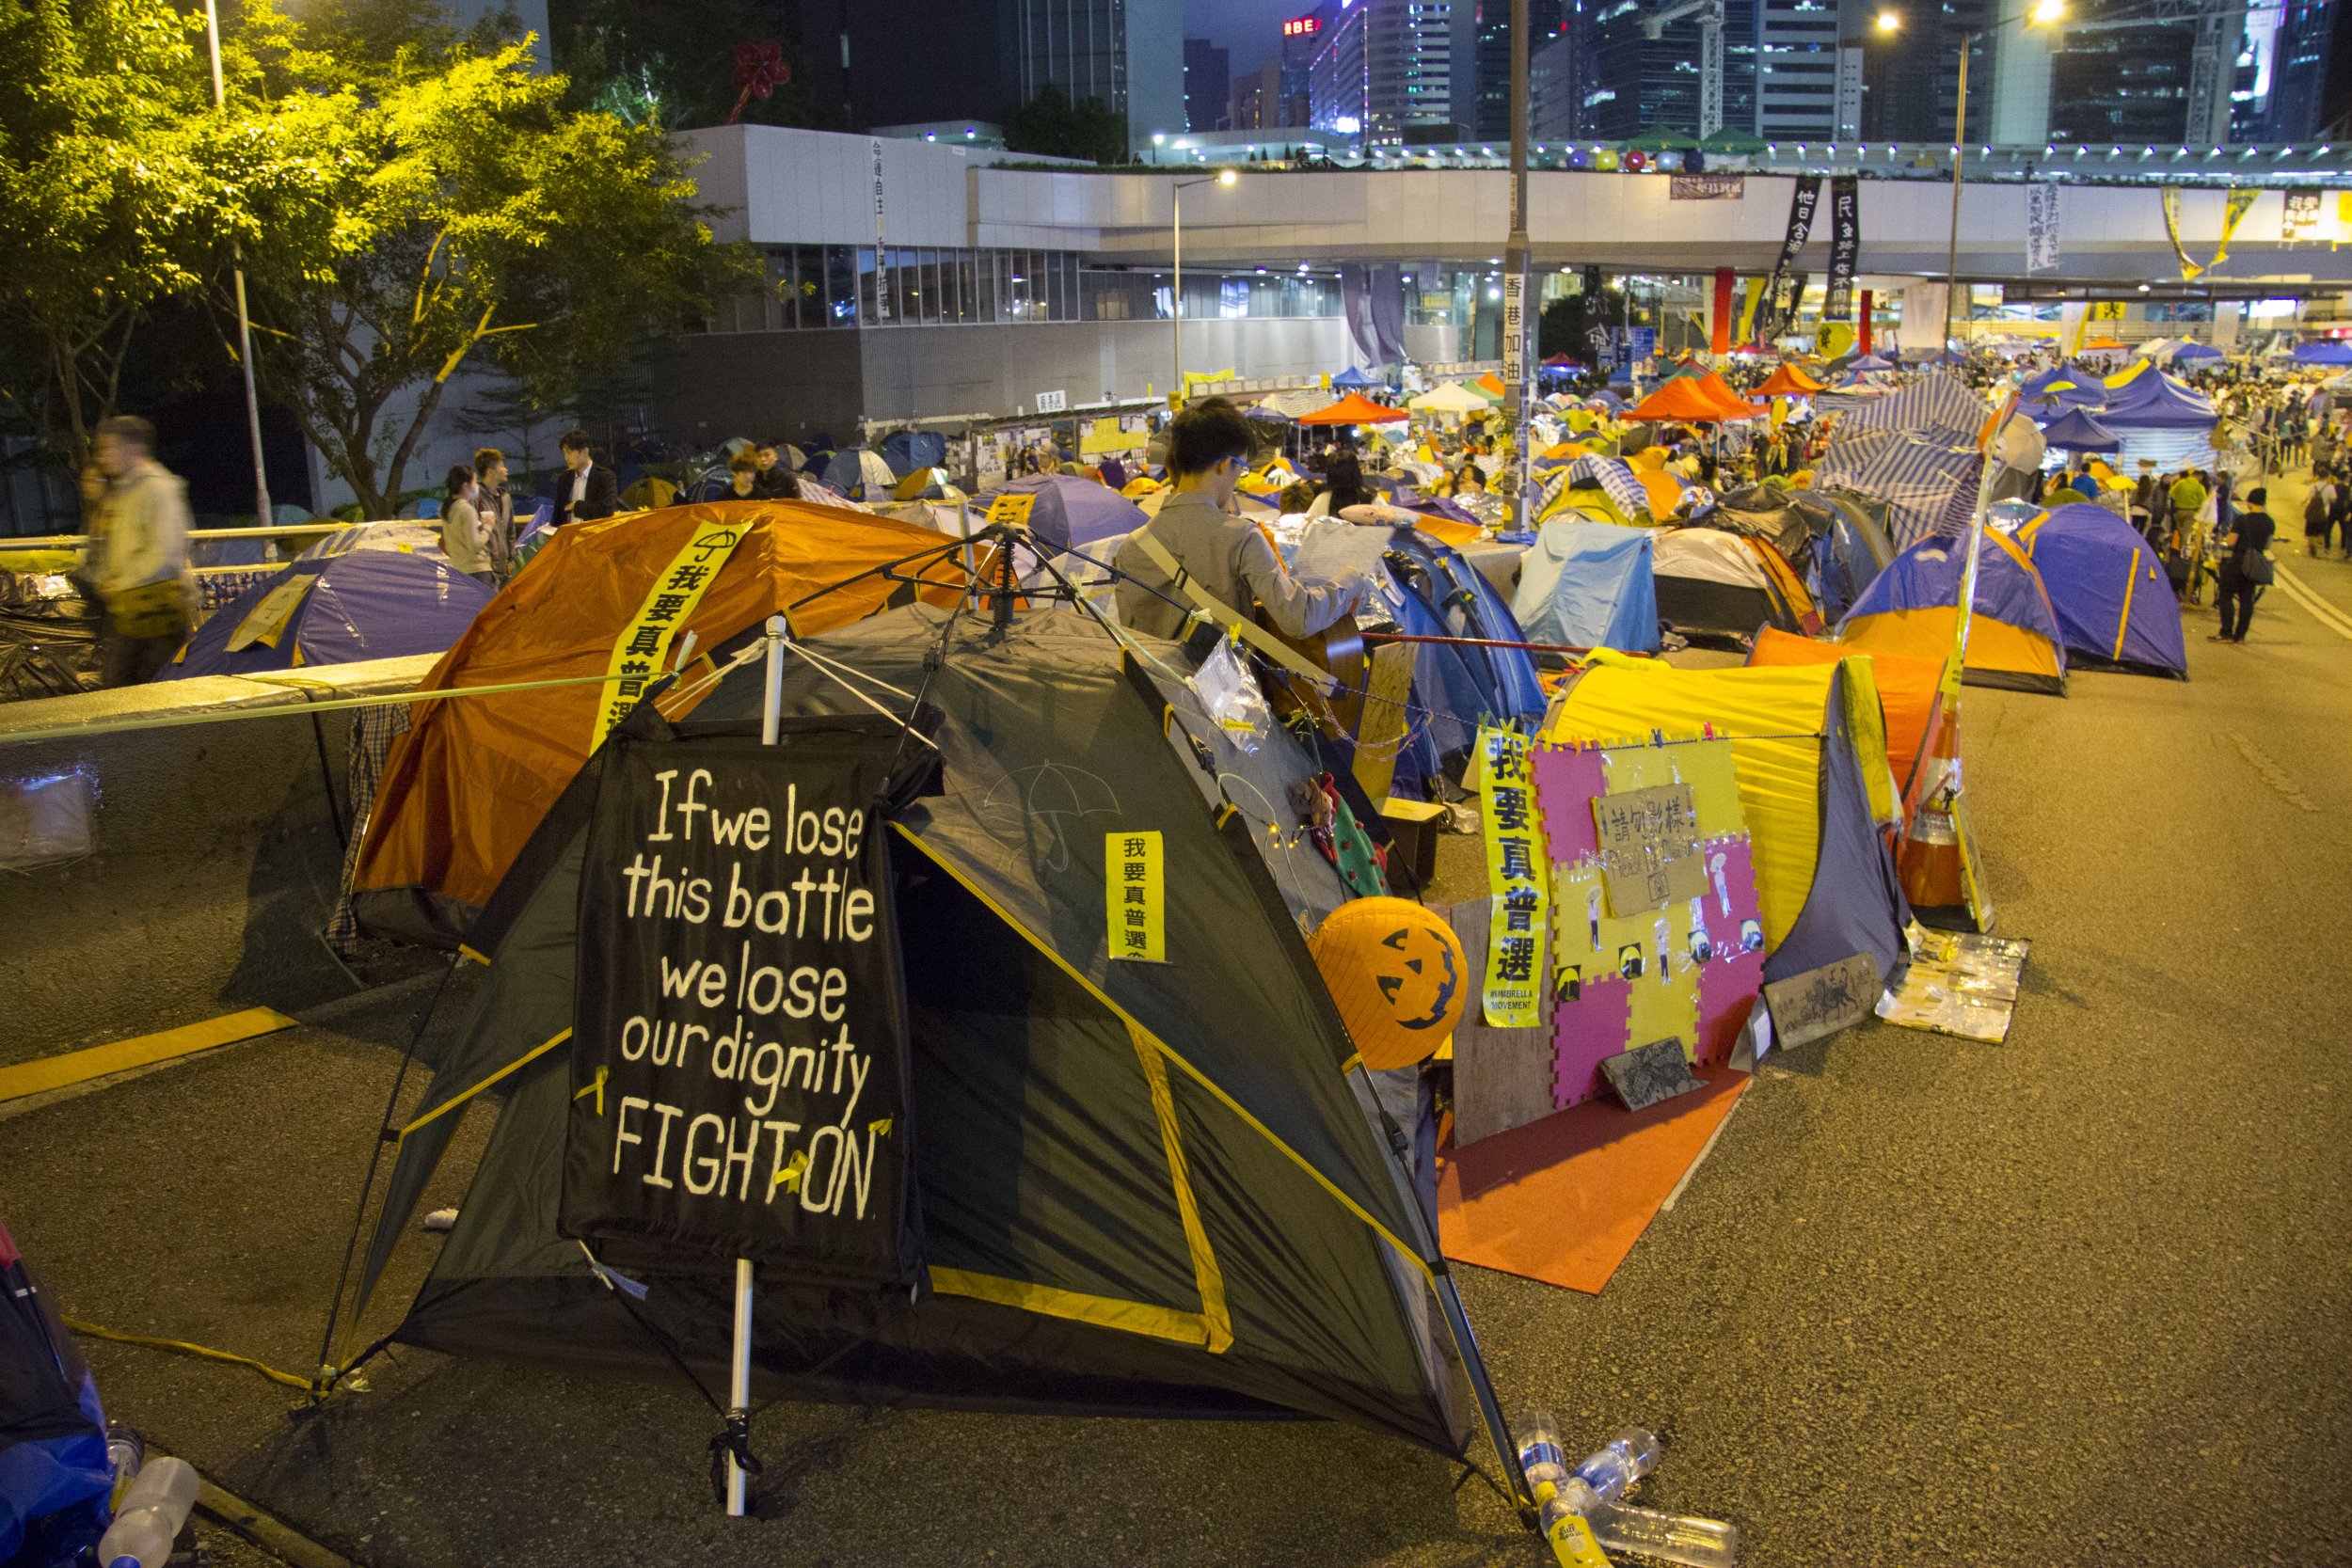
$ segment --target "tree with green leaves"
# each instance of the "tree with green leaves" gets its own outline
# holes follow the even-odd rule
[[[92,428],[113,410],[140,322],[160,302],[195,295],[225,264],[232,242],[258,236],[250,198],[257,191],[283,192],[294,172],[271,128],[214,112],[201,16],[187,16],[163,0],[0,0],[0,396],[15,426],[37,439],[39,456],[74,467],[87,460]]]
[[[1011,115],[1003,128],[1009,150],[1112,164],[1128,161],[1127,130],[1124,117],[1108,108],[1099,98],[1089,97],[1074,104],[1059,87],[1047,85]]]
[[[295,16],[256,9],[240,31],[241,87],[272,103],[303,104],[317,157],[318,188],[270,223],[270,244],[248,252],[258,368],[266,393],[288,409],[372,516],[393,510],[435,413],[461,371],[498,368],[550,406],[575,401],[580,387],[624,365],[647,334],[683,328],[718,291],[737,289],[748,261],[715,241],[684,164],[658,128],[563,106],[565,80],[537,72],[522,40],[454,40],[421,12],[418,24],[356,40],[320,26],[368,20],[369,7],[352,1]]]

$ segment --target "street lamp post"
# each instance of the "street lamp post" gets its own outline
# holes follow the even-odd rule
[[[1182,284],[1181,191],[1200,184],[1234,185],[1238,179],[1237,171],[1228,168],[1210,178],[1175,182],[1171,189],[1172,210],[1171,234],[1172,247],[1172,277],[1171,308],[1173,370],[1172,395],[1176,405],[1181,406],[1185,395],[1182,354],[1182,325],[1183,305]]]
[[[237,319],[240,364],[243,375],[256,496],[256,526],[266,528],[275,521],[267,483],[253,360],[245,277],[242,268],[241,248],[232,244],[232,282]],[[216,110],[225,108],[225,94],[215,0],[206,0],[205,9],[212,83]]]
[[[1958,85],[1952,166],[1952,196],[1947,254],[1947,286],[1942,341],[1942,348],[1948,353],[1952,342],[1957,281],[1956,258],[1966,135],[1967,92],[1970,51],[1980,30],[1969,29],[1961,32],[1958,66]],[[1996,16],[1983,33],[1991,33],[2013,22],[2023,26],[2055,24],[2064,19],[2064,0],[2036,0],[2030,10],[2012,17]],[[1899,31],[1903,24],[1899,13],[1885,9],[1876,16],[1875,28],[1884,35]]]

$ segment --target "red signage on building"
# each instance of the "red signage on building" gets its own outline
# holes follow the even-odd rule
[[[1308,16],[1284,21],[1282,24],[1282,36],[1286,38],[1312,35],[1319,30],[1320,23],[1316,16]]]

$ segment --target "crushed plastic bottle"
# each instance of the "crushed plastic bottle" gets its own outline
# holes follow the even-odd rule
[[[193,1467],[178,1458],[164,1457],[144,1465],[122,1498],[122,1505],[100,1543],[97,1560],[105,1568],[160,1568],[171,1555],[172,1544],[187,1518],[199,1491],[199,1479]]]

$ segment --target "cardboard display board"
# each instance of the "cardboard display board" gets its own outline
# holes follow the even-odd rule
[[[581,876],[573,1070],[559,1227],[565,1236],[621,1243],[629,1257],[686,1267],[733,1256],[785,1267],[797,1278],[868,1287],[905,1285],[921,1269],[912,1193],[905,1006],[883,826],[879,810],[898,736],[896,723],[834,719],[787,721],[781,744],[768,748],[746,736],[667,740],[626,732],[610,743]]]

